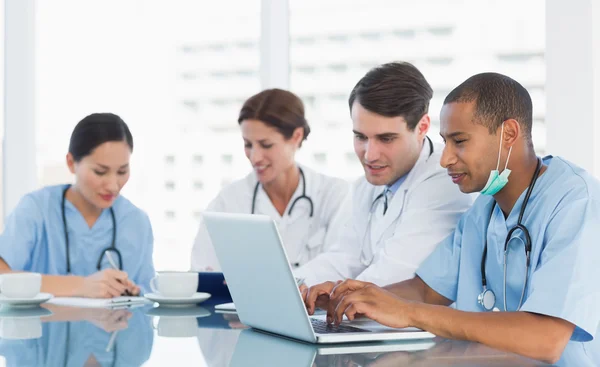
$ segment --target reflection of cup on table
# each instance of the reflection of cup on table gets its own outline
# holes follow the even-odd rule
[[[29,318],[6,318],[0,319],[0,338],[5,339],[34,339],[42,337],[42,323],[40,317],[31,317]]]
[[[41,274],[37,273],[25,273],[14,273],[2,274],[0,277],[0,293],[6,297],[11,298],[33,298],[39,294],[41,289]]]
[[[157,334],[162,337],[195,337],[197,334],[197,323],[196,318],[192,316],[186,317],[159,316],[158,326],[156,326]]]
[[[198,284],[198,273],[194,272],[161,271],[163,272],[158,272],[157,276],[153,278],[150,284],[152,291],[166,297],[182,298],[191,297],[197,292]]]

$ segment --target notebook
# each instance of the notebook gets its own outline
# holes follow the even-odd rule
[[[122,297],[117,297],[105,299],[101,298],[64,297],[60,297],[52,298],[48,303],[57,305],[78,307],[101,308],[130,307],[147,304],[151,304],[154,303],[144,297],[134,296],[120,296]]]

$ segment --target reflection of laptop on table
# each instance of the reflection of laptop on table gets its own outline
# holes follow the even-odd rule
[[[353,354],[355,359],[367,360],[371,358],[375,358],[382,353],[395,352],[406,352],[407,354],[428,349],[436,344],[432,339],[410,340],[395,342],[341,344],[318,345],[302,343],[257,332],[251,329],[242,331],[237,342],[230,365],[231,367],[246,366],[286,366],[295,367],[326,366],[337,365],[336,361],[345,355]]]
[[[204,212],[204,221],[234,301],[240,319],[244,324],[260,330],[313,343],[332,343],[368,341],[429,339],[435,337],[431,333],[416,329],[394,329],[385,327],[373,321],[345,322],[338,327],[326,324],[323,317],[309,317],[307,313],[275,224],[268,216],[258,215]]]

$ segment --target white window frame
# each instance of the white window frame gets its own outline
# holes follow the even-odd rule
[[[35,0],[4,0],[4,24],[5,28],[4,45],[4,126],[3,149],[3,218],[15,208],[22,196],[36,188],[37,184],[35,117],[34,115],[35,99]]]

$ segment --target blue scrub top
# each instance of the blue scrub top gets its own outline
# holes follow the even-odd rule
[[[528,229],[532,240],[531,266],[524,301],[520,310],[561,318],[576,325],[571,341],[590,341],[596,334],[600,318],[600,288],[597,283],[600,278],[600,242],[600,183],[584,170],[561,158],[548,156],[543,159],[548,168],[538,179],[525,210],[523,222]],[[455,302],[457,309],[467,311],[483,311],[476,298],[482,292],[481,261],[487,233],[488,249],[486,268],[487,288],[493,290],[496,296],[496,307],[504,311],[503,274],[504,242],[508,231],[516,225],[526,190],[521,195],[505,221],[500,206],[496,206],[490,222],[493,198],[481,195],[460,220],[454,233],[439,245],[436,249],[420,266],[416,273],[422,280],[438,293]],[[509,253],[507,263],[507,311],[516,311],[525,279],[526,263],[522,231],[517,231],[518,235],[509,242]]]
[[[63,192],[67,185],[58,185],[43,188],[24,196],[15,209],[7,218],[4,231],[0,237],[0,255],[12,270],[30,271],[50,275],[67,275],[65,236],[61,209]],[[140,286],[143,292],[149,292],[149,283],[155,274],[152,257],[153,249],[153,237],[151,225],[148,216],[123,196],[118,196],[113,205],[117,229],[115,243],[122,256],[123,270],[128,273],[130,279]],[[97,272],[97,263],[102,251],[111,245],[113,232],[112,218],[109,209],[104,210],[91,229],[81,214],[70,201],[65,200],[65,212],[70,248],[71,275],[87,276]],[[104,255],[101,269],[110,268],[110,264]],[[114,260],[118,262],[117,257],[113,256]]]

